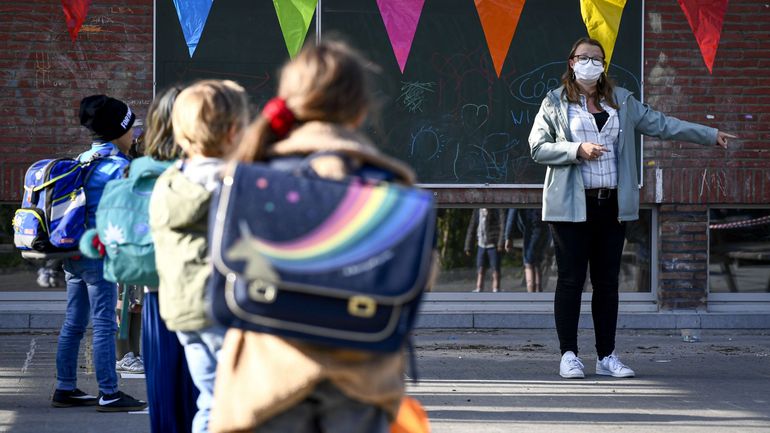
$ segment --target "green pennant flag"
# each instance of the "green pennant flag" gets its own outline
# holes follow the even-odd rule
[[[303,45],[308,29],[316,8],[317,0],[273,0],[274,5],[287,48],[292,59],[299,52]]]

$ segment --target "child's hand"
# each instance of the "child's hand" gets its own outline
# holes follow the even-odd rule
[[[98,251],[100,257],[104,257],[106,253],[104,244],[102,243],[101,242],[98,235],[97,235],[92,238],[92,245],[94,249]]]

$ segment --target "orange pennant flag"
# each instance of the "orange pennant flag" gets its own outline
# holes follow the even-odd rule
[[[526,0],[475,0],[476,7],[495,68],[498,78],[500,77],[503,65],[508,53],[509,48],[517,26]]]
[[[715,60],[716,53],[721,35],[724,18],[726,12],[728,0],[678,0],[679,4],[683,11],[695,36],[705,63],[710,73],[712,73],[713,64]]]

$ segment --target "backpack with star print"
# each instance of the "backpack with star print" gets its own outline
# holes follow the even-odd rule
[[[158,277],[155,261],[155,250],[149,226],[149,201],[157,177],[172,163],[156,161],[148,157],[142,157],[132,161],[127,178],[114,180],[107,183],[96,212],[96,228],[88,231],[81,239],[80,248],[82,253],[90,258],[104,257],[104,278],[108,281],[130,285],[158,287]]]

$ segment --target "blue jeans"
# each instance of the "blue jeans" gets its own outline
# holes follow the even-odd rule
[[[214,387],[218,356],[221,349],[226,328],[214,325],[197,331],[177,331],[177,337],[184,348],[190,375],[199,392],[197,403],[198,410],[193,419],[192,428],[192,433],[203,433],[208,431],[208,422],[213,401]]]
[[[67,306],[65,320],[59,335],[56,359],[57,371],[57,389],[72,390],[76,388],[80,343],[85,333],[90,318],[93,323],[93,360],[99,391],[105,394],[115,393],[118,389],[118,382],[115,366],[116,358],[115,337],[117,329],[115,309],[117,301],[117,285],[103,279],[103,261],[83,258],[78,260],[68,259],[64,261],[64,265],[67,293]]]

